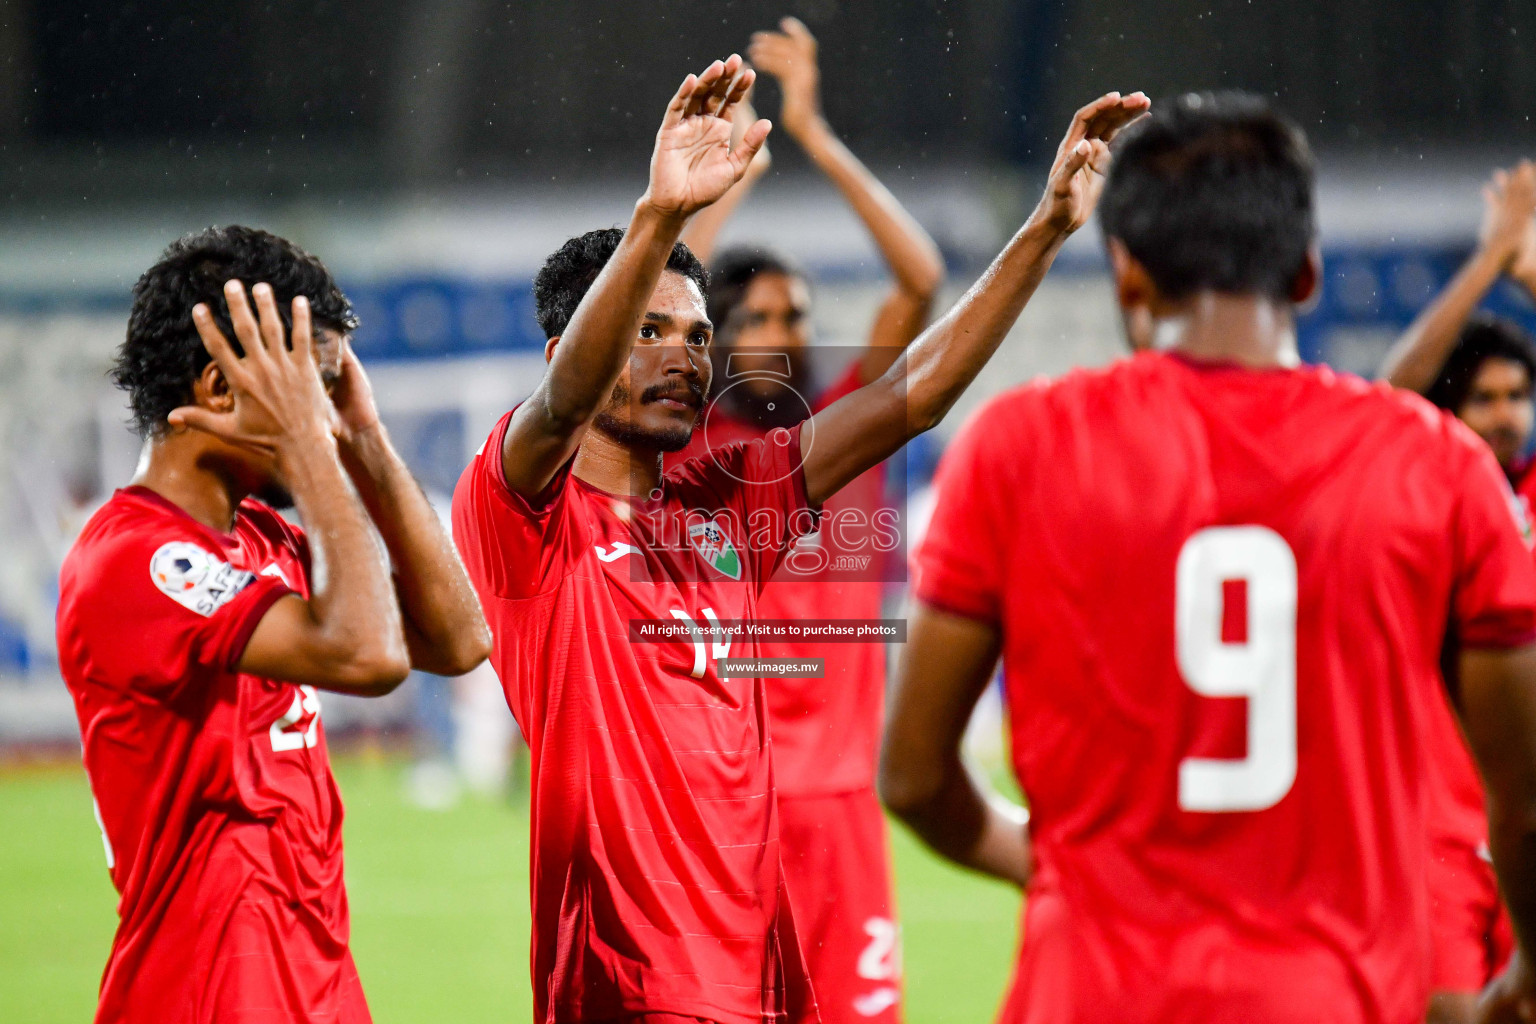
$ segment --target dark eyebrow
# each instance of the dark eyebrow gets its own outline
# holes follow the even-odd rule
[[[672,326],[677,321],[669,314],[656,311],[647,311],[643,318],[644,322],[665,326]],[[702,331],[713,332],[714,326],[712,322],[707,319],[697,319],[692,322],[689,328],[690,332]]]

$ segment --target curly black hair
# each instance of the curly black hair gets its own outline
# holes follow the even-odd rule
[[[321,261],[285,239],[259,229],[234,225],[208,228],[175,240],[135,284],[126,337],[110,375],[114,383],[129,394],[135,425],[142,437],[160,436],[168,429],[168,413],[192,400],[192,387],[210,359],[192,323],[192,308],[204,302],[236,351],[240,353],[223,296],[223,285],[230,279],[240,279],[248,289],[263,281],[272,287],[286,327],[291,328],[289,309],[293,298],[302,294],[310,301],[314,325],[345,333],[355,330],[359,323],[351,305]]]
[[[1448,357],[1437,378],[1426,392],[1426,397],[1438,407],[1457,413],[1466,403],[1474,380],[1484,363],[1491,359],[1501,359],[1524,366],[1529,379],[1536,380],[1536,351],[1530,337],[1513,322],[1487,314],[1480,313],[1473,316],[1461,331],[1456,346]]]
[[[547,338],[552,338],[564,332],[582,299],[616,250],[625,233],[619,227],[593,230],[570,239],[546,259],[535,279],[534,292],[536,317]],[[676,242],[668,258],[665,268],[693,280],[707,300],[710,276],[703,265],[684,243]]]

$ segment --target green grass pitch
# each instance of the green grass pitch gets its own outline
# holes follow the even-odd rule
[[[355,955],[377,1024],[524,1022],[530,1018],[526,808],[468,799],[446,812],[419,811],[404,799],[403,764],[388,759],[340,758],[336,769],[348,812],[345,836]],[[83,774],[77,767],[0,772],[0,1017],[31,1024],[82,1024],[91,1020],[99,978],[115,923],[115,904]],[[909,1024],[990,1021],[1002,993],[1013,955],[1018,897],[1007,888],[949,868],[921,850],[899,827],[893,834],[902,922]]]

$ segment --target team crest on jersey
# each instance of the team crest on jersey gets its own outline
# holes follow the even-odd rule
[[[157,588],[183,606],[201,615],[208,616],[228,602],[256,578],[252,572],[236,569],[196,544],[183,541],[165,543],[151,556],[150,575]]]
[[[734,580],[739,580],[741,575],[741,559],[729,538],[716,522],[710,521],[689,525],[689,541],[704,561],[718,572]]]
[[[1533,531],[1529,506],[1527,498],[1510,490],[1506,489],[1506,500],[1525,545],[1529,550],[1536,542],[1536,535]]]

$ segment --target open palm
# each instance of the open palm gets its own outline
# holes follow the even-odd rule
[[[657,209],[676,216],[687,216],[716,201],[743,176],[771,129],[769,121],[759,120],[749,127],[732,147],[732,115],[751,87],[756,73],[746,68],[737,54],[726,61],[716,61],[700,75],[688,75],[669,105],[656,139],[646,200]]]

